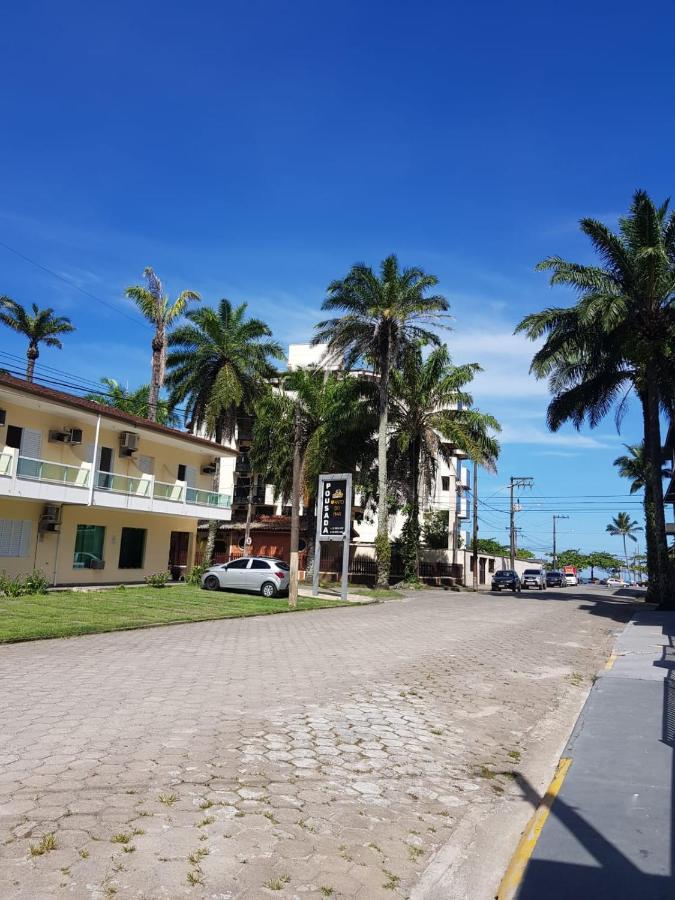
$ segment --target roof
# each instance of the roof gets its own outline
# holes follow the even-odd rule
[[[127,413],[113,407],[27,381],[4,373],[0,373],[0,387],[5,387],[36,398],[60,404],[75,409],[112,419],[134,427],[140,428],[178,439],[205,448],[218,455],[232,455],[235,451],[204,438],[148,420],[142,417]]]

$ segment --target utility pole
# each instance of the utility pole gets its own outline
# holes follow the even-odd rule
[[[556,538],[556,520],[569,519],[569,516],[563,515],[553,514],[553,539],[552,546],[553,544],[552,562],[553,570],[557,569],[556,568],[557,557]]]
[[[478,549],[477,545],[478,535],[478,463],[474,460],[473,469],[473,494],[472,498],[473,518],[472,553],[472,564],[473,572],[472,585],[474,590],[477,590],[478,584]]]
[[[514,500],[514,487],[532,487],[534,479],[528,476],[511,476],[509,485],[510,493],[510,565],[512,570],[515,569],[516,545],[515,514],[517,510]]]

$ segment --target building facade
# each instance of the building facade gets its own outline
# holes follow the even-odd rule
[[[204,439],[72,395],[0,374],[0,570],[13,577],[40,570],[52,585],[113,584],[139,582],[151,573],[172,570],[177,576],[193,565],[198,521],[211,519],[228,520],[231,514],[231,489],[236,453]]]

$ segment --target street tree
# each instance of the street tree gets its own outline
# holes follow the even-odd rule
[[[669,211],[668,201],[657,207],[644,191],[636,190],[628,214],[620,219],[617,233],[595,219],[585,218],[580,221],[580,229],[589,239],[600,261],[595,266],[569,262],[555,255],[542,261],[537,268],[552,271],[551,284],[571,287],[580,298],[574,306],[549,308],[525,317],[516,329],[534,340],[545,339],[542,348],[534,356],[531,369],[538,378],[548,378],[552,397],[548,409],[548,425],[553,431],[569,420],[578,428],[586,421],[594,428],[613,408],[618,426],[625,412],[629,395],[634,392],[640,403],[643,422],[646,494],[646,522],[650,563],[650,595],[665,608],[675,607],[675,592],[671,588],[671,574],[667,553],[661,469],[660,407],[672,407],[675,364],[672,348],[675,335],[675,214]]]
[[[262,395],[268,381],[276,372],[273,361],[285,358],[281,346],[272,339],[270,327],[259,319],[247,317],[247,304],[233,305],[224,297],[216,308],[204,307],[187,311],[185,323],[179,326],[169,335],[166,382],[170,392],[169,401],[171,408],[185,404],[185,423],[194,433],[202,429],[219,444],[233,439],[238,415],[251,413],[255,401]],[[209,525],[203,563],[211,563],[220,521],[212,520]],[[214,491],[219,489],[220,471],[217,464],[214,479]]]
[[[390,385],[390,422],[393,434],[392,449],[395,458],[393,468],[403,489],[407,514],[402,536],[404,580],[414,582],[419,579],[420,495],[429,496],[436,478],[439,459],[450,465],[457,450],[490,471],[495,471],[500,447],[494,435],[501,427],[495,418],[473,407],[473,399],[466,389],[476,373],[482,371],[476,363],[454,366],[446,346],[435,348],[425,359],[420,345],[407,349],[399,368],[392,369]]]
[[[400,363],[405,350],[413,343],[440,344],[439,336],[429,327],[442,325],[447,316],[449,305],[445,297],[431,292],[438,284],[438,278],[416,267],[400,269],[396,255],[391,255],[381,262],[379,275],[363,263],[355,264],[345,277],[330,284],[322,310],[340,311],[340,316],[318,322],[313,343],[327,343],[329,355],[343,357],[346,366],[351,369],[357,364],[370,366],[377,378],[378,390],[378,529],[376,541],[378,568],[378,586],[387,587],[390,565],[390,548],[388,522],[389,502],[388,494],[387,457],[389,433],[388,421],[391,373]]]
[[[634,542],[637,542],[636,534],[643,530],[636,521],[631,519],[630,514],[626,512],[619,512],[606,527],[606,531],[613,536],[618,536],[622,537],[625,564],[628,565],[628,558],[626,540],[627,538]]]
[[[165,293],[160,279],[151,267],[146,267],[142,275],[146,280],[146,285],[137,285],[128,287],[125,292],[127,297],[133,301],[141,313],[154,328],[152,343],[151,381],[149,389],[148,414],[149,421],[157,421],[157,410],[160,391],[163,385],[165,376],[168,330],[171,324],[181,316],[189,303],[201,299],[197,291],[185,290],[172,302]]]
[[[600,569],[608,573],[620,568],[620,561],[614,555],[604,551],[593,551],[586,556],[586,566],[590,568],[591,572],[591,581],[595,576],[595,568]]]
[[[41,309],[34,302],[31,306],[32,313],[27,311],[22,305],[8,297],[0,296],[0,322],[28,339],[26,375],[26,380],[32,383],[34,376],[35,363],[39,357],[39,345],[43,344],[48,347],[62,348],[62,343],[59,336],[65,334],[73,332],[75,328],[67,317],[55,315],[52,307]]]
[[[565,550],[556,554],[557,565],[561,569],[567,566],[573,566],[579,571],[585,568],[589,565],[587,556],[578,549],[574,548]]]

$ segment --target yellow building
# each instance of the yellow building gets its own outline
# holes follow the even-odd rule
[[[40,569],[53,585],[105,584],[142,581],[146,575],[171,569],[183,571],[193,564],[198,520],[230,520],[232,476],[236,452],[209,441],[69,394],[0,374],[0,570],[13,577]],[[215,470],[219,469],[218,484],[214,484]]]

